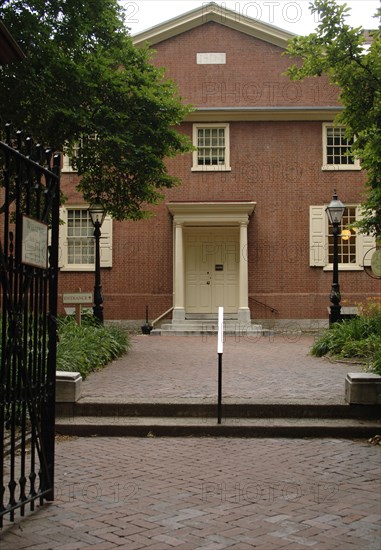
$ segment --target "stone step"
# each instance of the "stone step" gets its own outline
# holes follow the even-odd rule
[[[217,330],[197,330],[173,329],[169,330],[155,329],[151,331],[150,335],[155,336],[192,336],[213,335],[217,335]],[[248,337],[246,336],[255,337],[265,336],[270,335],[265,331],[250,331],[250,330],[239,333],[239,332],[233,330],[231,331],[226,331],[225,334],[232,335],[236,335],[242,337]]]
[[[229,418],[223,417],[219,425],[217,419],[208,417],[203,418],[143,417],[98,417],[90,416],[69,419],[63,418],[56,418],[56,432],[61,435],[80,436],[87,437],[91,436],[166,437],[187,437],[191,436],[216,437],[284,437],[298,438],[305,437],[346,437],[350,438],[365,437],[373,437],[381,432],[381,426],[379,421],[371,420],[346,419],[286,418]]]
[[[183,418],[212,418],[216,415],[217,401],[197,401],[190,399],[185,399],[169,402],[165,399],[158,399],[153,402],[146,402],[129,400],[123,401],[115,401],[115,399],[104,399],[82,398],[78,401],[73,403],[64,402],[56,404],[56,414],[57,418],[72,420],[79,417],[108,417],[117,422],[120,417],[158,417]],[[225,400],[222,404],[223,415],[227,418],[258,419],[275,418],[318,419],[334,419],[379,420],[381,430],[381,405],[355,405],[323,403],[319,404],[297,403],[258,403],[241,401],[237,402],[229,402]]]
[[[162,325],[160,329],[166,330],[175,329],[204,330],[211,330],[218,331],[218,324],[209,322],[209,323],[204,322],[194,323],[196,322],[188,323],[181,323],[177,322],[175,323],[167,323]],[[237,323],[225,323],[223,329],[224,327],[224,332],[228,330],[240,331],[247,330],[254,330],[261,331],[263,326],[256,324],[244,324],[236,322]]]
[[[192,335],[213,334],[217,334],[218,330],[218,324],[216,320],[177,320],[170,323],[165,323],[159,328],[152,330],[151,335],[175,335],[179,336]],[[245,323],[239,322],[236,320],[226,320],[224,323],[224,334],[264,335],[268,335],[272,333],[267,329],[263,329],[261,325],[257,324]]]
[[[170,324],[186,325],[190,324],[199,325],[218,325],[218,319],[209,319],[193,318],[191,319],[176,319],[168,320],[167,323]],[[224,326],[231,325],[237,325],[241,324],[245,325],[249,324],[253,324],[251,320],[245,323],[236,319],[230,319],[224,318]]]

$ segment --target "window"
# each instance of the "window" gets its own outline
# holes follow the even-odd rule
[[[76,172],[76,170],[73,166],[72,163],[72,159],[76,157],[78,154],[79,149],[79,145],[84,143],[84,139],[82,138],[81,138],[78,143],[74,144],[72,150],[72,154],[71,156],[64,152],[63,156],[62,157],[62,172]],[[88,140],[94,141],[98,138],[97,134],[93,134],[88,136]]]
[[[361,234],[354,230],[345,226],[361,218],[360,217],[360,208],[356,205],[348,205],[345,209],[341,229],[341,233],[338,239],[339,263],[339,270],[353,270],[353,271],[362,269],[364,265],[364,257],[367,251],[375,246],[375,241],[374,237]],[[333,260],[333,239],[332,228],[325,211],[326,205],[310,206],[310,266],[322,267],[328,270],[332,270]]]
[[[78,150],[78,145],[77,145],[73,147],[73,153],[71,157],[67,153],[63,152],[65,153],[62,156],[62,172],[76,172],[72,164],[72,157],[76,157]]]
[[[95,259],[94,230],[88,211],[83,209],[69,209],[67,212],[67,261],[68,265],[94,264]]]
[[[192,170],[197,171],[208,170],[206,171],[230,170],[230,161],[229,124],[209,124],[205,125],[199,124],[194,124],[193,129],[193,144],[196,148],[193,154],[193,163]]]
[[[360,165],[358,159],[355,159],[349,152],[354,141],[345,137],[345,128],[341,126],[336,126],[327,123],[323,123],[323,170],[356,170],[360,169]]]
[[[348,224],[354,223],[356,220],[356,207],[345,207],[341,224],[340,233],[341,238],[338,239],[338,250],[339,264],[356,264],[357,260],[356,247],[357,230],[347,228]],[[328,263],[333,265],[334,245],[333,226],[329,221],[328,230]]]
[[[94,230],[87,208],[83,206],[73,207],[61,208],[60,216],[62,223],[60,226],[60,244],[59,265],[62,270],[73,271],[93,271],[95,268],[95,253]],[[101,228],[100,251],[100,259],[101,267],[112,267],[112,221],[110,216],[106,216]]]

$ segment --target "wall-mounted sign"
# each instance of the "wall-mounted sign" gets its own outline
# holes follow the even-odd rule
[[[365,254],[363,260],[363,264],[365,273],[371,277],[377,279],[381,279],[381,248],[377,247],[373,247],[368,250]]]
[[[33,219],[23,215],[22,222],[22,263],[38,268],[47,269],[48,265],[48,225],[39,221]]]
[[[377,277],[381,277],[381,249],[376,249],[373,253],[371,259],[371,268],[373,272]]]

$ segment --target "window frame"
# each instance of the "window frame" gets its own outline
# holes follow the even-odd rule
[[[67,267],[70,268],[75,267],[81,269],[95,265],[95,252],[94,231],[90,217],[87,208],[69,208],[67,210],[67,225],[66,229],[67,251]],[[83,263],[69,262],[70,250],[70,241],[83,241],[80,246],[82,257],[84,254],[82,248],[91,244],[92,246],[92,253],[88,252],[88,254],[94,259],[90,262]],[[69,216],[77,212],[81,213],[80,223],[84,219],[88,222],[86,226],[86,231],[90,234],[84,235],[69,235]],[[79,228],[76,224],[73,229],[75,230],[82,229],[82,222]],[[84,218],[82,217],[84,213],[88,215]],[[72,218],[74,221],[77,216],[73,216]],[[75,251],[71,252],[75,256]],[[71,245],[75,247],[77,245]]]
[[[83,137],[79,141],[74,144],[72,148],[73,154],[71,155],[67,154],[64,149],[62,156],[62,162],[61,173],[77,173],[77,170],[72,166],[71,159],[76,157],[78,153],[80,146],[83,142]],[[96,133],[87,137],[92,140],[98,140],[98,136]]]
[[[348,171],[361,170],[360,162],[358,158],[353,157],[353,164],[344,164],[328,163],[328,156],[327,152],[328,144],[328,138],[327,136],[329,128],[338,129],[345,129],[344,125],[336,125],[331,122],[324,122],[322,125],[322,137],[323,159],[322,170],[328,171],[333,170]]]
[[[67,205],[60,208],[60,218],[61,222],[60,226],[59,245],[59,266],[61,271],[94,272],[95,270],[95,254],[93,263],[81,264],[68,263],[68,211],[73,211],[75,210],[88,211],[88,205],[79,205]],[[101,268],[106,267],[112,267],[112,218],[107,214],[101,228],[100,251],[100,260]]]
[[[355,258],[355,262],[346,262],[340,261],[345,253],[343,250],[342,237],[342,232],[349,223],[354,223],[358,218],[358,209],[357,205],[345,205],[343,216],[339,229],[340,231],[338,238],[339,269],[344,270],[351,270],[354,268],[360,267],[359,248],[359,232],[351,230],[351,238],[355,239],[354,244],[355,244],[354,253],[347,252],[349,256],[353,255]],[[333,233],[329,229],[334,226],[328,221],[328,216],[326,216],[327,220],[326,236],[327,242],[327,249],[328,263],[324,269],[327,270],[333,270],[333,262],[328,261],[333,253],[330,248],[330,237],[333,237]],[[343,219],[351,217],[349,210],[354,210],[354,220],[349,219],[347,224]],[[349,247],[350,243],[348,243]],[[333,248],[333,241],[332,246]]]
[[[62,162],[61,173],[77,173],[77,170],[74,169],[71,163],[71,159],[72,157],[70,155],[63,153],[62,158]]]
[[[329,222],[325,210],[328,204],[324,205],[310,206],[310,267],[322,267],[324,271],[333,271],[333,264],[329,262]],[[356,263],[339,263],[338,267],[339,271],[362,271],[366,265],[370,265],[370,260],[368,257],[363,264],[364,257],[367,251],[375,246],[375,237],[366,235],[359,233],[356,234]],[[355,213],[356,221],[361,220],[361,207],[357,204],[347,204],[346,208],[355,208]]]
[[[193,164],[191,170],[196,172],[205,171],[231,171],[230,160],[230,127],[229,123],[193,123],[192,141],[195,148],[193,152],[192,159]],[[225,163],[213,165],[211,164],[198,164],[198,129],[224,129],[224,147],[225,153],[224,157]]]

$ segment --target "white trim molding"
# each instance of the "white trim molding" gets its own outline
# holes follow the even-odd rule
[[[133,43],[137,46],[148,44],[152,46],[166,40],[210,22],[214,22],[225,26],[279,47],[283,49],[287,48],[288,41],[295,35],[268,23],[264,23],[247,15],[249,11],[246,5],[242,3],[240,12],[234,11],[216,3],[212,2],[185,13],[137,34],[132,37]]]
[[[173,270],[174,284],[173,307],[173,320],[185,320],[185,294],[184,237],[184,227],[226,226],[240,226],[240,244],[239,285],[239,297],[238,318],[240,322],[246,323],[250,321],[250,310],[248,304],[248,272],[247,249],[247,229],[250,215],[255,211],[256,203],[251,201],[245,202],[176,202],[167,203],[167,207],[173,217],[174,237],[174,263]]]
[[[324,171],[354,171],[361,170],[359,159],[356,158],[351,155],[349,156],[353,159],[353,163],[328,163],[328,147],[339,150],[337,155],[330,155],[335,156],[346,161],[349,158],[343,154],[342,151],[346,151],[350,149],[350,144],[344,143],[342,146],[341,141],[342,137],[347,142],[346,138],[344,136],[345,127],[328,122],[323,122],[322,127],[322,146],[323,150],[322,169]],[[336,145],[333,143],[332,145],[328,145],[328,129],[337,130],[341,133],[339,133],[340,144]],[[336,135],[332,137],[335,139]]]
[[[192,157],[192,171],[231,171],[230,162],[230,127],[228,123],[210,123],[207,122],[203,123],[193,124],[193,138],[192,138],[194,149]],[[218,144],[219,137],[209,137],[210,142],[208,145],[200,146],[199,143],[199,130],[213,131],[214,129],[217,135],[217,130],[223,130],[223,145]],[[199,164],[199,150],[202,146],[205,150],[209,150],[210,154],[203,157],[212,160],[213,156],[211,152],[213,150],[217,153],[215,158],[218,158],[220,152],[223,150],[223,163],[219,164]],[[217,140],[215,145],[213,145],[213,139]]]

